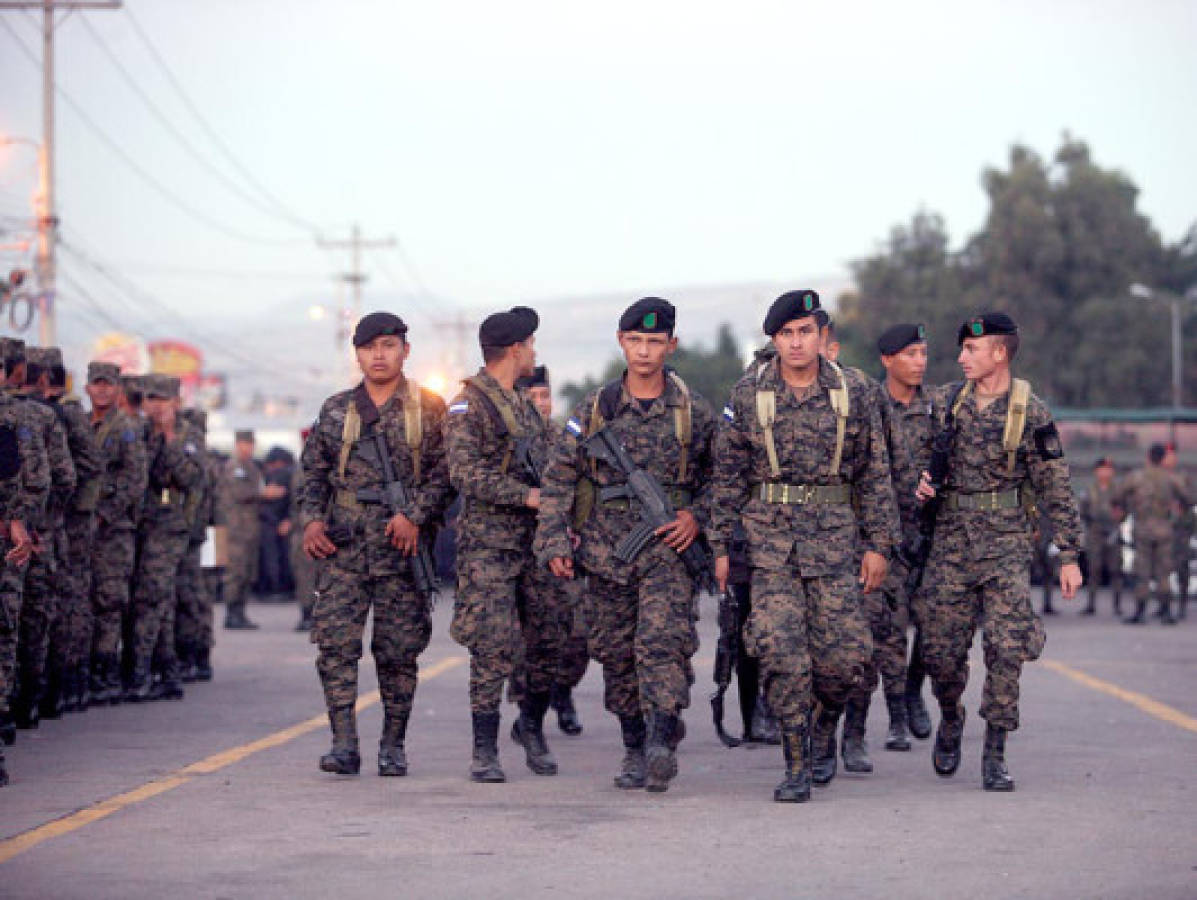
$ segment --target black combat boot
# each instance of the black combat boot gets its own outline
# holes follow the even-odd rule
[[[959,703],[954,711],[943,710],[940,724],[936,736],[933,752],[933,765],[936,772],[945,777],[953,775],[957,770],[961,757],[961,745],[966,715],[964,706]]]
[[[98,705],[105,705],[111,702],[111,688],[106,679],[106,661],[102,658],[98,657],[93,660],[90,675],[90,690],[92,701]]]
[[[64,712],[63,682],[64,670],[57,664],[48,670],[43,683],[38,706],[41,719],[55,720],[61,718]]]
[[[752,716],[751,725],[747,738],[749,742],[777,745],[781,744],[782,740],[777,720],[773,715],[763,695],[758,694],[756,700]]]
[[[1121,588],[1120,590],[1121,581],[1117,581],[1113,587],[1113,611],[1116,616],[1121,616],[1122,612],[1121,599]]]
[[[645,754],[646,732],[646,724],[642,715],[619,716],[625,753],[621,766],[620,774],[614,778],[614,783],[617,788],[628,790],[644,788],[646,781],[646,758]]]
[[[811,798],[812,772],[807,726],[803,724],[798,726],[784,724],[780,730],[782,745],[786,764],[785,779],[775,788],[774,797],[775,802],[806,802]]]
[[[1015,790],[1015,783],[1009,773],[1004,758],[1006,730],[987,723],[983,755],[983,787],[985,791],[1010,792]]]
[[[653,709],[646,718],[646,747],[645,752],[646,770],[645,789],[650,792],[663,792],[667,790],[670,782],[678,773],[676,749],[684,733],[679,730],[679,719],[677,715]]]
[[[360,759],[359,746],[356,728],[355,709],[353,705],[331,708],[328,713],[332,730],[333,738],[330,751],[319,759],[319,767],[322,771],[346,775],[357,775],[360,771]]]
[[[1084,609],[1081,610],[1080,614],[1086,616],[1091,616],[1096,614],[1096,588],[1088,590],[1088,602]]]
[[[197,680],[196,671],[196,646],[188,640],[177,647],[179,678],[185,684],[192,683]]]
[[[867,714],[871,699],[867,697],[862,700],[851,700],[846,704],[844,720],[842,756],[846,771],[859,774],[866,774],[873,772],[873,765],[869,757],[865,737]]]
[[[180,677],[177,663],[171,662],[164,667],[157,693],[159,699],[170,701],[181,701],[184,697],[183,683]]]
[[[1145,623],[1146,604],[1145,600],[1136,599],[1136,605],[1134,614],[1130,617],[1123,620],[1125,624],[1131,624],[1136,625]]]
[[[582,733],[583,729],[572,699],[572,692],[570,688],[564,685],[553,684],[551,691],[551,705],[556,713],[559,729],[564,733],[571,736],[577,736]]]
[[[228,608],[226,612],[224,627],[229,630],[255,630],[259,628],[258,624],[251,621],[248,617],[243,606],[236,606]]]
[[[11,746],[15,743],[17,734],[17,728],[10,711],[0,712],[0,742],[7,746]]]
[[[213,672],[210,660],[210,648],[206,647],[198,647],[196,653],[196,680],[200,682],[210,682],[213,677]]]
[[[117,705],[123,702],[124,696],[124,688],[121,673],[121,662],[118,654],[113,654],[105,659],[105,676],[109,692],[109,705]]]
[[[64,669],[62,680],[62,701],[64,713],[75,713],[81,711],[81,694],[77,680],[77,672],[74,666],[69,666]]]
[[[905,696],[907,712],[906,722],[912,735],[917,739],[924,740],[931,736],[932,723],[922,696],[922,688],[926,675],[924,664],[921,633],[916,634],[907,673]]]
[[[399,777],[407,775],[407,761],[405,753],[405,738],[409,717],[409,712],[386,712],[380,739],[378,759],[378,775],[383,776],[395,776]]]
[[[89,667],[87,663],[82,663],[77,666],[75,672],[76,684],[78,691],[78,712],[86,711],[92,703],[88,673]]]
[[[548,776],[557,774],[558,770],[557,764],[547,745],[543,729],[543,721],[549,705],[549,693],[527,695],[519,704],[520,714],[513,726],[512,737],[525,748],[527,766],[534,774]]]
[[[1172,616],[1171,609],[1171,603],[1169,595],[1162,595],[1159,601],[1159,606],[1158,617],[1162,625],[1177,625],[1177,620]]]
[[[42,693],[44,685],[38,683],[38,679],[22,677],[19,688],[12,704],[13,715],[17,728],[25,730],[38,729],[40,722],[40,709]]]
[[[152,699],[154,691],[154,682],[149,666],[143,663],[135,663],[128,686],[123,695],[124,702],[146,702]]]
[[[1179,599],[1178,606],[1178,613],[1177,618],[1181,621],[1185,620],[1187,616],[1187,605],[1188,599],[1187,594],[1182,594]]]
[[[0,787],[6,786],[9,782],[9,777],[6,768],[4,755],[2,750],[0,750]]]
[[[815,785],[824,786],[830,783],[837,773],[836,745],[836,729],[839,721],[841,710],[828,708],[818,704],[811,733],[812,778]]]
[[[909,751],[911,747],[907,726],[907,704],[903,694],[886,695],[886,703],[889,716],[889,725],[884,749],[891,751]]]
[[[470,775],[472,781],[483,783],[501,783],[506,781],[505,774],[500,765],[497,742],[500,722],[500,712],[479,713],[475,711],[472,715],[473,731],[473,756]]]
[[[297,623],[294,629],[297,632],[310,632],[313,627],[313,622],[309,614],[305,612],[301,614],[301,618]]]

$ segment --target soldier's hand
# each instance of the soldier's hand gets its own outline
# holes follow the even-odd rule
[[[337,547],[330,541],[325,532],[325,524],[320,521],[313,521],[306,526],[303,537],[303,548],[306,555],[313,559],[323,559],[336,553]]]
[[[1072,600],[1083,585],[1083,578],[1079,564],[1074,564],[1061,565],[1059,578],[1062,596],[1064,600]]]
[[[931,483],[931,478],[929,473],[925,471],[921,475],[915,494],[916,498],[921,502],[925,502],[933,498],[937,494]]]
[[[553,575],[562,578],[572,579],[574,576],[574,567],[572,558],[568,557],[553,557],[549,563],[549,568]]]
[[[391,518],[387,524],[385,531],[386,535],[390,538],[391,544],[405,556],[411,556],[415,554],[417,548],[419,536],[419,528],[404,515],[400,513]]]
[[[726,592],[730,573],[730,560],[728,556],[717,556],[714,561],[714,574],[720,593]]]
[[[699,526],[692,513],[687,510],[679,510],[673,522],[659,528],[655,532],[657,536],[661,537],[664,543],[679,553],[683,552],[693,543],[699,532]]]
[[[278,484],[266,484],[261,490],[260,497],[265,500],[273,500],[280,499],[286,496],[287,490],[285,486]]]
[[[525,500],[525,506],[532,509],[539,509],[541,500],[541,492],[539,487],[533,487],[530,490]]]
[[[281,537],[287,537],[290,533],[292,529],[292,522],[288,518],[279,523],[277,530],[278,535]]]
[[[14,546],[6,553],[5,560],[14,565],[22,565],[28,561],[33,552],[33,541],[23,523],[17,520],[13,520],[8,523],[8,537]]]
[[[867,551],[863,554],[859,579],[864,593],[870,593],[879,589],[888,570],[888,562],[885,557],[874,551]]]

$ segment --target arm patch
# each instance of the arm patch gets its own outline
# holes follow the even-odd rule
[[[1034,430],[1033,435],[1036,446],[1040,455],[1045,461],[1049,461],[1063,458],[1065,454],[1057,427],[1053,421],[1048,424]]]

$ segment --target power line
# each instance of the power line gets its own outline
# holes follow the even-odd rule
[[[103,144],[133,172],[163,198],[190,217],[212,229],[238,240],[261,245],[278,246],[294,245],[305,242],[304,239],[271,239],[244,233],[204,213],[178,196],[131,158],[116,141],[107,134],[61,86],[55,83],[55,91],[66,103],[80,120],[93,134]],[[38,66],[37,59],[33,52],[5,18],[0,18],[0,23],[18,45],[31,64]]]

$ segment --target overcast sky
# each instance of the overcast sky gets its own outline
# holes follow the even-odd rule
[[[398,0],[127,0],[126,5],[220,138],[260,183],[292,212],[333,239],[359,220],[368,236],[396,236],[413,266],[391,251],[367,259],[376,293],[410,287],[413,267],[431,293],[472,308],[583,294],[729,282],[834,276],[922,206],[944,213],[957,243],[980,225],[985,209],[979,171],[1005,162],[1010,143],[1021,141],[1050,156],[1066,129],[1089,142],[1099,163],[1125,170],[1142,189],[1141,206],[1169,241],[1177,239],[1197,216],[1197,3],[1191,2],[756,2],[402,2]],[[330,274],[348,258],[315,248],[311,231],[252,207],[186,153],[122,78],[82,20],[83,16],[170,124],[186,135],[196,154],[259,198],[196,123],[138,36],[127,11],[69,17],[58,31],[59,84],[137,165],[201,215],[245,235],[295,243],[261,244],[232,237],[190,217],[145,184],[59,101],[59,207],[65,240],[115,268],[184,314],[247,314],[272,307],[302,317],[309,297],[334,296]],[[0,134],[39,137],[41,75],[0,28]],[[0,148],[0,215],[25,215],[34,172],[29,150]],[[0,15],[37,52],[36,19],[7,10]],[[82,280],[89,272],[64,254],[63,265]]]

